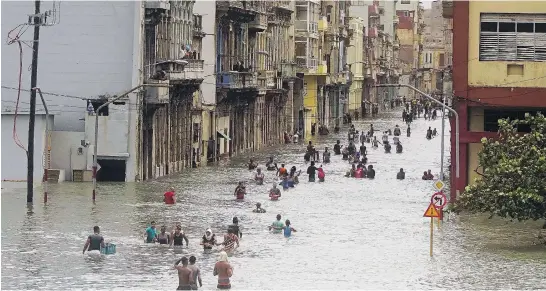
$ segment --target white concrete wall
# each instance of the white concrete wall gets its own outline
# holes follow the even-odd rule
[[[365,1],[360,0],[356,1],[352,0],[354,1],[351,1],[351,5],[349,8],[349,13],[350,17],[359,17],[363,19],[364,21],[364,25],[367,29],[369,27],[368,6],[373,4],[373,1],[369,0],[363,0]]]
[[[142,2],[130,1],[61,1],[60,24],[40,29],[40,38],[38,72],[38,85],[43,91],[95,99],[98,95],[118,94],[131,88],[133,77],[133,48],[135,36],[135,8]],[[55,130],[84,131],[84,123],[81,119],[85,112],[86,102],[76,98],[45,95],[48,105],[52,109],[62,109],[62,113],[55,119]],[[34,14],[34,1],[1,1],[1,36],[4,41],[9,31],[28,20],[28,14]],[[19,49],[16,43],[9,46],[2,40],[2,86],[17,87],[19,64]],[[23,44],[23,87],[28,89],[30,81],[30,72],[28,68],[31,63],[32,49]],[[16,100],[17,91],[1,88],[2,101],[7,103]],[[31,45],[33,30],[31,26],[21,38],[26,44]],[[43,1],[41,7],[42,12],[53,8],[52,2]],[[28,92],[23,92],[22,96],[28,101]],[[23,108],[29,104],[22,104]]]
[[[394,22],[393,24],[394,15],[396,15],[396,6],[395,2],[391,1],[380,1],[380,5],[384,10],[384,14],[380,16],[380,23],[385,26],[384,27],[384,32],[388,34],[391,41],[393,41],[395,32],[394,29]]]
[[[67,181],[72,181],[72,170],[82,170],[87,169],[86,161],[86,157],[89,147],[82,147],[79,142],[84,139],[84,132],[54,131],[51,134],[52,147],[51,150],[51,169],[60,169],[64,170],[65,177],[60,177]],[[82,155],[78,154],[78,148],[82,148]]]
[[[120,95],[141,83],[143,1],[63,1],[60,5],[60,24],[41,28],[38,69],[38,85],[43,91],[73,96],[67,97],[44,94],[49,108],[62,111],[55,119],[55,130],[84,132],[85,128],[84,118],[86,111],[86,98],[94,99],[101,95]],[[121,134],[109,131],[108,135],[98,140],[111,140],[111,150],[107,146],[106,151],[129,153],[126,176],[128,181],[134,181],[136,169],[136,145],[137,137],[136,128],[140,99],[136,92],[128,96],[129,109],[123,116],[125,128],[119,128]],[[2,1],[2,39],[6,39],[8,31],[14,28],[19,24],[27,21],[27,15],[34,13],[34,1],[16,1],[10,2]],[[2,85],[16,88],[19,66],[19,52],[17,44],[8,46],[2,41]],[[31,49],[24,45],[23,86],[27,89],[30,82],[30,73],[27,69],[31,62]],[[14,103],[17,91],[2,88],[2,105],[3,109]],[[42,12],[53,8],[53,3],[44,1],[41,7]],[[32,29],[28,29],[21,39],[32,40]],[[28,92],[23,92],[22,96],[28,98]],[[24,102],[22,108],[29,107]],[[86,134],[94,134],[94,129]],[[71,147],[80,145],[79,141]],[[127,138],[121,141],[120,137]]]
[[[25,151],[17,146],[13,138],[13,134],[14,114],[1,114],[2,137],[1,144],[1,170],[1,180],[27,180],[27,156]],[[46,141],[45,137],[46,121],[45,115],[37,115],[35,122],[35,140],[34,163],[34,180],[35,184],[40,184],[43,176],[44,171],[43,162],[45,157],[44,153],[45,149]],[[27,149],[28,141],[28,132],[29,114],[19,114],[17,117],[16,128],[16,132],[21,143]],[[50,116],[50,126],[53,125],[53,116]]]
[[[202,58],[204,61],[204,80],[201,86],[201,90],[203,94],[203,102],[206,104],[216,104],[216,79],[215,75],[216,49],[215,33],[216,27],[216,5],[215,1],[200,0],[195,2],[193,9],[194,14],[202,15],[202,26],[203,32],[207,34],[202,41]]]
[[[109,104],[109,116],[98,116],[99,122],[99,129],[98,133],[99,137],[98,142],[98,155],[110,156],[120,154],[128,154],[129,124],[128,125],[129,106],[127,103],[124,105],[119,105]],[[95,129],[95,119],[98,117],[94,115],[86,115],[85,120],[86,129],[85,132],[85,139],[92,145],[94,145],[95,139],[94,135]]]

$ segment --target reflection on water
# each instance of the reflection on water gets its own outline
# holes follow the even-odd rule
[[[253,178],[244,166],[251,155],[263,164],[269,154],[274,154],[278,161],[304,169],[302,145],[288,145],[222,162],[220,166],[188,170],[179,175],[142,183],[100,183],[96,204],[91,203],[91,184],[63,183],[51,186],[48,207],[36,202],[34,209],[26,210],[24,184],[2,184],[2,288],[7,289],[36,289],[63,290],[71,288],[112,289],[175,289],[177,284],[176,273],[170,267],[181,255],[195,255],[202,270],[205,290],[215,289],[216,278],[211,275],[217,253],[205,254],[198,245],[206,227],[221,235],[234,216],[239,216],[244,234],[240,248],[230,259],[235,268],[233,280],[234,289],[406,289],[414,288],[455,289],[545,288],[546,284],[546,248],[533,244],[540,223],[508,223],[504,220],[450,216],[436,233],[434,259],[428,256],[429,221],[422,216],[432,191],[432,181],[421,181],[422,172],[429,169],[438,174],[440,138],[427,141],[424,137],[426,127],[440,128],[440,120],[430,122],[420,119],[412,125],[414,135],[410,138],[402,137],[404,154],[385,154],[382,149],[374,150],[368,145],[369,159],[376,170],[376,180],[343,178],[350,165],[334,155],[331,164],[325,165],[326,182],[310,184],[304,175],[298,187],[285,192],[279,201],[274,202],[267,200],[267,191],[274,179],[272,172],[266,172],[266,181],[262,187],[248,182],[248,196],[245,202],[234,202],[232,194],[237,180]],[[143,243],[142,232],[151,220],[172,227],[177,222],[181,223],[190,240],[189,249],[174,250]],[[118,254],[99,258],[81,254],[84,241],[94,225],[99,225],[106,240],[117,243]],[[277,213],[290,220],[298,232],[289,239],[268,232],[267,228]],[[336,135],[312,138],[319,148],[332,147],[337,138],[346,143],[346,131]],[[402,123],[397,112],[372,121],[378,130]],[[177,205],[162,204],[163,192],[171,185],[177,189]],[[261,202],[267,213],[259,214],[251,212],[256,202]],[[399,168],[406,169],[406,181],[395,180]],[[369,128],[369,121],[358,121],[355,126],[360,130]]]

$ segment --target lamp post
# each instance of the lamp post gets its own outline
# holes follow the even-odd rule
[[[96,111],[95,116],[95,123],[94,144],[93,167],[93,181],[92,200],[95,201],[96,195],[96,191],[97,179],[96,177],[97,173],[97,169],[98,141],[98,137],[99,113],[101,109],[118,100],[125,97],[132,92],[142,87],[171,87],[166,84],[141,84],[114,98],[99,106]]]
[[[455,115],[456,121],[455,128],[456,134],[455,139],[456,139],[455,143],[456,149],[456,180],[457,182],[460,176],[459,157],[459,116],[457,112],[452,108],[439,101],[435,99],[431,96],[421,91],[413,86],[406,84],[380,84],[375,87],[404,87],[409,88],[419,93],[423,96],[435,103],[442,106],[444,111],[447,109]],[[443,166],[444,156],[444,151],[443,147],[444,143],[444,136],[442,133],[442,140],[441,163],[441,174],[443,179],[443,172],[444,164]]]

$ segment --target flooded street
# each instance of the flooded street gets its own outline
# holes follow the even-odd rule
[[[41,189],[35,191],[35,204],[31,212],[27,211],[24,184],[3,183],[2,200],[2,288],[63,290],[71,288],[96,289],[154,289],[175,290],[178,283],[176,272],[170,268],[181,255],[169,249],[143,243],[143,232],[151,220],[170,228],[180,221],[190,241],[190,247],[181,253],[195,256],[202,273],[205,290],[216,289],[216,278],[211,275],[217,254],[204,254],[199,244],[205,230],[210,227],[220,237],[233,217],[238,215],[244,235],[240,247],[230,260],[234,268],[232,283],[234,290],[283,289],[534,289],[546,287],[546,247],[532,245],[541,222],[515,223],[478,217],[449,217],[435,234],[434,257],[429,258],[429,221],[423,215],[433,191],[432,181],[421,181],[422,172],[429,169],[437,176],[440,162],[440,136],[429,141],[424,138],[428,125],[440,131],[441,121],[425,121],[421,118],[412,124],[412,138],[406,138],[399,111],[383,115],[381,119],[355,121],[356,130],[368,129],[371,122],[380,131],[402,125],[404,154],[385,154],[382,148],[374,150],[368,145],[368,157],[377,172],[375,180],[344,178],[351,165],[337,156],[332,156],[332,163],[324,166],[326,173],[326,183],[309,183],[304,173],[297,188],[284,192],[280,201],[269,201],[266,194],[274,179],[272,172],[266,172],[266,182],[262,187],[249,182],[247,188],[248,194],[245,202],[234,202],[233,193],[237,180],[250,180],[253,174],[245,168],[248,158],[252,156],[263,165],[268,155],[274,154],[277,161],[306,170],[303,160],[304,145],[281,146],[269,151],[239,156],[216,167],[207,167],[186,171],[181,175],[144,183],[99,184],[96,205],[91,202],[91,183],[63,183],[51,186],[49,204],[43,207]],[[95,225],[99,225],[106,240],[117,244],[117,254],[99,260],[81,255],[83,244]],[[277,213],[290,220],[297,231],[290,239],[267,232]],[[332,148],[337,138],[347,145],[346,128],[338,134],[315,138],[317,149]],[[162,204],[163,194],[170,185],[176,188],[178,204],[170,206]],[[261,202],[266,214],[251,213],[256,202]],[[449,125],[446,121],[446,162],[449,150]],[[402,167],[406,172],[406,180],[396,180],[396,174]]]

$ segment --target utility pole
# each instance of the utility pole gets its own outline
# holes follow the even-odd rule
[[[33,188],[34,180],[33,182],[34,166],[34,148],[35,128],[36,94],[36,90],[30,90],[30,111],[29,120],[28,143],[27,166],[27,203],[33,203]],[[35,7],[34,20],[32,24],[34,26],[33,49],[32,58],[31,81],[31,88],[35,88],[37,85],[37,74],[38,58],[39,38],[41,21],[40,12],[40,0],[35,0]]]

